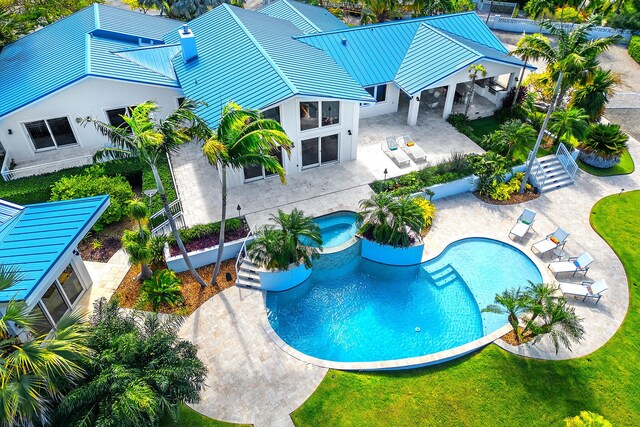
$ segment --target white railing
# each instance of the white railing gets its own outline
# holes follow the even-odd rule
[[[11,158],[9,154],[10,153],[5,152],[5,154],[3,162],[0,168],[0,173],[5,181],[9,181],[9,178],[7,178],[10,172],[10,167],[12,159]]]
[[[169,221],[163,208],[161,210],[153,214],[149,218],[149,224],[153,227],[151,231],[152,235],[167,235],[171,232]],[[169,210],[178,228],[184,228],[186,224],[183,216],[181,204],[179,199],[177,199],[169,204]]]
[[[247,242],[250,237],[254,234],[257,229],[257,225],[254,225],[250,230],[246,237],[245,238],[243,243],[238,254],[235,264],[235,268],[236,278],[237,279],[239,271],[239,267],[242,260],[247,254]]]
[[[573,157],[564,144],[560,143],[556,153],[556,157],[564,168],[571,178],[573,180],[577,171],[578,166]]]
[[[9,169],[7,162],[11,160],[8,152],[3,163],[1,172],[4,180],[8,181],[29,176],[37,175],[55,172],[64,169],[75,167],[90,165],[93,161],[93,155],[87,155],[65,159],[23,167],[19,167],[14,169]]]
[[[538,189],[542,191],[543,187],[545,184],[548,177],[542,166],[540,162],[537,158],[534,158],[530,172],[530,177],[533,182]],[[532,156],[535,156],[532,150],[529,154],[527,161],[527,165],[531,160]]]

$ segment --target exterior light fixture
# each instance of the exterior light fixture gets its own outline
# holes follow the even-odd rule
[[[384,180],[386,180],[386,175],[387,177],[388,171],[386,167],[383,172],[384,176]]]
[[[241,207],[238,203],[236,210],[237,208],[238,214],[238,218],[240,218],[241,212]]]
[[[418,102],[420,102],[420,99],[417,95],[416,100]]]
[[[352,135],[352,131],[350,130],[348,130],[348,135],[352,136],[350,135]]]
[[[8,129],[8,134],[10,135],[14,134],[13,133],[12,129]]]

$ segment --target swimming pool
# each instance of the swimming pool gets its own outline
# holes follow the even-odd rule
[[[320,228],[323,241],[323,248],[331,248],[336,247],[345,243],[355,236],[357,231],[356,220],[356,215],[354,212],[342,211],[315,218],[313,220]]]
[[[462,345],[492,333],[507,323],[506,316],[480,312],[481,308],[493,302],[495,294],[511,287],[526,285],[528,280],[541,283],[542,278],[539,270],[529,258],[511,245],[485,238],[469,238],[452,243],[438,257],[416,266],[400,267],[378,264],[359,257],[360,244],[343,251],[323,256],[316,262],[312,276],[301,285],[283,292],[268,292],[266,302],[268,319],[275,332],[289,345],[304,354],[329,361],[344,362],[369,362],[391,360],[427,355]]]

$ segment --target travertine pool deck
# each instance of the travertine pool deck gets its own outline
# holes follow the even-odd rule
[[[627,280],[621,263],[609,246],[594,232],[589,223],[590,210],[596,202],[606,196],[640,188],[640,173],[605,178],[595,177],[579,171],[574,185],[544,194],[538,199],[520,205],[500,206],[485,204],[470,193],[436,201],[438,214],[426,241],[425,256],[430,258],[437,255],[452,241],[473,235],[492,237],[504,241],[515,220],[525,207],[538,211],[533,233],[528,234],[521,242],[515,241],[513,245],[530,254],[530,245],[561,226],[572,233],[565,248],[568,256],[578,255],[587,250],[596,258],[586,278],[591,279],[606,278],[609,288],[598,305],[570,298],[570,303],[584,319],[586,334],[582,342],[574,346],[573,352],[562,349],[557,355],[550,342],[543,340],[538,344],[513,348],[499,341],[495,342],[507,350],[526,356],[547,359],[565,359],[587,355],[605,344],[620,326],[628,309],[629,297]],[[253,423],[257,426],[268,425],[292,425],[288,415],[311,395],[327,370],[301,361],[281,350],[263,329],[264,307],[261,292],[231,288],[212,298],[189,317],[180,334],[199,345],[199,354],[209,368],[208,386],[202,393],[203,401],[193,407],[207,416],[226,421]],[[637,141],[631,139],[629,150],[636,161],[640,159],[640,147]],[[536,263],[544,269],[549,257]]]

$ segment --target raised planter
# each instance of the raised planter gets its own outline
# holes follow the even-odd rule
[[[365,259],[383,264],[401,266],[406,266],[419,264],[422,260],[422,256],[424,248],[424,243],[408,247],[395,247],[388,245],[384,245],[362,238],[361,256]]]
[[[602,157],[595,153],[588,153],[580,152],[580,160],[587,164],[596,168],[607,169],[613,167],[619,163],[622,157],[614,157],[608,158]]]
[[[308,279],[312,272],[312,268],[308,268],[303,264],[291,264],[288,269],[284,271],[272,270],[267,270],[259,271],[258,273],[260,277],[260,286],[262,290],[273,291],[284,291],[299,285]]]
[[[195,251],[188,252],[189,257],[194,267],[197,268],[213,263],[216,261],[219,248],[219,244],[213,247]],[[164,252],[164,257],[168,268],[176,272],[181,272],[189,270],[182,256],[183,255],[170,256],[169,247],[167,243],[165,243]],[[237,256],[245,240],[244,236],[243,238],[229,242],[226,242],[224,246],[222,260],[228,260]],[[254,240],[252,235],[247,240],[247,244]]]

